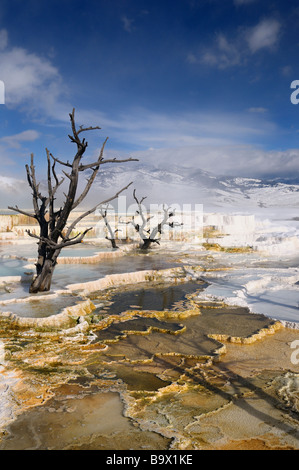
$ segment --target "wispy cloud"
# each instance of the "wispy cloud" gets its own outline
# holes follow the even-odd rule
[[[126,32],[131,33],[133,29],[133,26],[134,20],[127,17],[128,16],[123,16],[121,19],[123,26],[123,28]]]
[[[4,144],[11,148],[20,148],[23,142],[32,142],[39,138],[39,133],[35,130],[27,130],[20,133],[8,136],[5,136],[0,139],[0,143]]]
[[[267,108],[261,107],[252,107],[248,109],[249,112],[254,113],[263,114],[267,112],[268,111]]]
[[[192,64],[200,63],[212,67],[216,67],[220,69],[224,69],[235,66],[241,66],[246,65],[249,59],[260,50],[271,49],[278,44],[281,32],[281,24],[275,19],[266,19],[261,21],[253,27],[239,27],[234,34],[226,35],[222,33],[217,34],[213,44],[209,46],[205,46],[200,48],[199,52],[188,52],[186,61]]]
[[[22,156],[29,153],[26,148],[26,143],[31,143],[35,141],[39,138],[39,133],[35,130],[30,129],[20,133],[12,135],[4,136],[0,138],[0,162],[2,166],[2,173],[3,175],[5,165],[10,167],[16,165],[16,162],[19,161]]]
[[[273,19],[265,19],[258,24],[254,27],[247,30],[246,36],[247,42],[251,52],[254,53],[261,49],[267,48],[271,48],[277,44],[279,36],[281,29],[281,25],[277,20]]]
[[[219,34],[216,39],[214,47],[203,51],[200,61],[205,64],[211,66],[216,66],[221,69],[241,64],[244,59],[241,49],[238,44],[234,41],[229,41],[223,34]]]
[[[259,113],[255,115],[246,111],[242,113],[216,112],[205,110],[190,113],[184,113],[177,115],[172,115],[150,111],[144,108],[133,108],[121,114],[112,119],[99,111],[79,110],[77,114],[78,123],[91,124],[97,124],[105,130],[105,134],[113,136],[113,145],[117,142],[123,144],[127,147],[144,149],[151,147],[157,148],[190,146],[195,145],[231,145],[235,144],[257,142],[266,138],[277,132],[277,126],[272,122],[267,114]]]

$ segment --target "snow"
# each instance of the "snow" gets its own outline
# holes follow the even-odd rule
[[[253,268],[246,268],[244,269],[237,269],[231,272],[226,272],[218,273],[216,277],[214,273],[207,273],[206,278],[211,284],[204,292],[201,297],[205,300],[220,300],[229,305],[247,307],[251,312],[265,315],[276,320],[280,320],[286,323],[296,324],[296,328],[299,328],[299,268],[272,269],[268,268],[261,269]]]
[[[205,223],[212,225],[224,234],[221,238],[208,238],[209,243],[217,243],[224,247],[240,247],[249,246],[253,249],[253,253],[243,253],[236,255],[221,253],[213,254],[216,258],[216,263],[229,268],[229,270],[205,273],[205,277],[210,284],[200,297],[204,300],[220,300],[230,305],[247,307],[253,313],[264,314],[273,319],[281,321],[287,326],[299,329],[299,222],[295,216],[297,212],[291,208],[278,208],[277,210],[255,211],[255,214],[248,215],[216,213],[204,214]]]
[[[254,215],[225,214],[217,213],[209,213],[203,215],[203,221],[204,225],[209,226],[215,226],[218,230],[224,234],[246,234],[255,232],[256,224]]]

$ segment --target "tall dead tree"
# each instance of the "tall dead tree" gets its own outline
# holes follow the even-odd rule
[[[8,208],[33,218],[39,223],[39,235],[27,231],[28,235],[38,239],[38,256],[36,264],[36,275],[30,287],[30,293],[44,292],[50,290],[54,269],[57,263],[57,259],[62,249],[81,243],[84,237],[92,227],[74,235],[73,232],[79,222],[93,212],[100,204],[105,204],[114,199],[123,191],[129,187],[132,183],[116,192],[112,197],[98,203],[92,208],[80,214],[67,226],[69,216],[83,201],[87,195],[97,175],[101,165],[108,163],[114,163],[132,161],[137,161],[131,158],[121,160],[113,159],[104,159],[104,150],[108,137],[103,143],[97,160],[91,163],[84,164],[82,160],[88,144],[84,138],[80,138],[83,132],[100,129],[100,127],[76,127],[75,118],[75,112],[73,108],[70,118],[72,133],[68,136],[70,140],[76,147],[76,152],[72,162],[59,160],[46,149],[47,163],[47,194],[43,195],[40,191],[40,185],[37,181],[33,153],[31,157],[31,164],[26,166],[27,177],[28,183],[32,191],[33,203],[33,213],[19,209],[18,206]],[[64,194],[65,198],[63,205],[59,209],[55,209],[55,194],[67,178],[68,188]],[[79,179],[79,174],[91,170],[84,188],[81,194],[77,194]],[[66,168],[62,172],[65,178],[59,179],[56,172],[56,163]]]
[[[163,215],[162,219],[157,224],[152,227],[149,221],[155,216],[151,215],[147,215],[146,216],[142,202],[147,198],[143,197],[139,200],[136,195],[136,191],[134,188],[133,195],[134,199],[138,207],[135,214],[130,221],[126,222],[128,224],[132,224],[135,230],[139,235],[142,241],[141,250],[148,250],[153,243],[160,244],[160,239],[162,234],[163,228],[166,225],[172,228],[183,225],[179,223],[172,221],[175,214],[174,210],[168,208],[163,205]]]

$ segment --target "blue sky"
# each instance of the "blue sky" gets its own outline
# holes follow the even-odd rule
[[[299,166],[299,107],[290,103],[291,82],[299,78],[299,7],[298,2],[274,0],[99,0],[95,1],[59,0],[2,0],[0,8],[0,79],[5,83],[5,104],[0,106],[0,149],[2,188],[8,194],[25,175],[24,166],[34,151],[38,168],[43,172],[46,146],[58,157],[71,158],[73,149],[67,138],[69,127],[68,113],[75,107],[79,124],[102,126],[102,131],[88,135],[91,159],[105,138],[109,135],[108,154],[138,156],[141,162],[161,166],[173,163],[226,174],[254,177],[294,175]]]

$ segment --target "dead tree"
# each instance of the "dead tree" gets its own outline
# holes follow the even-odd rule
[[[153,217],[153,215],[145,215],[144,208],[142,204],[146,197],[143,197],[139,200],[136,195],[136,191],[134,188],[133,195],[134,199],[138,207],[135,214],[130,221],[126,222],[128,224],[132,224],[135,230],[139,235],[142,241],[141,250],[148,250],[153,243],[160,244],[160,240],[162,233],[163,227],[167,224],[170,228],[174,228],[176,226],[180,226],[183,225],[172,220],[175,214],[174,210],[168,208],[163,205],[163,217],[161,221],[157,223],[154,227],[150,227],[150,221]],[[136,221],[136,215],[140,219]]]
[[[113,230],[107,216],[107,207],[105,208],[101,206],[99,207],[99,211],[104,221],[105,226],[107,231],[109,235],[106,235],[105,239],[109,240],[113,249],[118,249],[118,247],[116,243],[116,235],[119,230],[120,229],[117,229]]]
[[[28,235],[38,239],[38,256],[36,264],[36,275],[32,282],[29,292],[36,293],[50,290],[54,269],[57,263],[57,259],[62,249],[81,243],[84,237],[91,228],[85,230],[74,235],[73,232],[79,222],[93,212],[100,204],[104,204],[118,197],[120,193],[129,187],[132,183],[116,192],[113,196],[104,201],[98,203],[92,208],[80,214],[67,226],[69,216],[83,201],[88,194],[102,164],[132,161],[137,161],[131,158],[121,160],[113,159],[104,159],[103,153],[108,137],[103,143],[97,160],[91,163],[83,164],[82,159],[88,145],[85,138],[81,138],[82,133],[93,130],[100,129],[100,127],[76,127],[75,118],[75,111],[73,108],[70,118],[72,132],[69,136],[70,140],[76,147],[76,152],[72,162],[59,160],[46,149],[47,163],[47,194],[43,195],[40,191],[40,183],[37,182],[33,154],[31,156],[31,164],[26,166],[27,177],[28,183],[32,191],[33,203],[33,213],[19,209],[18,206],[8,208],[30,217],[36,220],[39,225],[39,235],[27,231]],[[64,193],[65,199],[62,207],[55,209],[55,195],[66,178],[68,181],[67,191]],[[87,170],[91,170],[84,188],[80,195],[77,194],[79,175]],[[62,172],[65,178],[59,179],[56,172],[56,163],[66,168]]]

